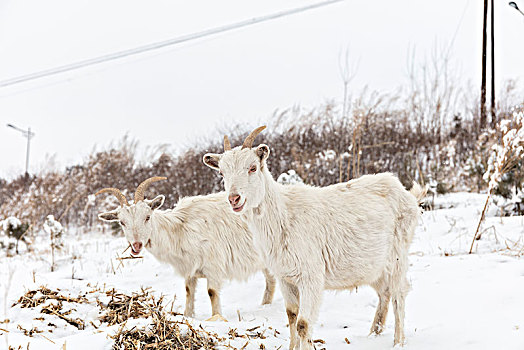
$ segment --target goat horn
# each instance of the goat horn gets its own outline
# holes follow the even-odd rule
[[[114,195],[119,201],[121,206],[124,207],[124,205],[127,205],[128,203],[125,196],[124,195],[119,189],[115,188],[104,188],[96,192],[95,196],[99,195],[103,193],[110,193]]]
[[[224,138],[224,151],[228,151],[232,149],[231,146],[229,139],[227,135],[225,135]]]
[[[137,188],[136,193],[135,191],[134,202],[135,204],[144,199],[144,193],[147,188],[151,183],[167,179],[167,177],[151,177],[142,182]]]
[[[245,140],[242,146],[242,149],[249,148],[251,148],[254,141],[257,135],[261,132],[267,127],[265,126],[260,126],[251,132]]]

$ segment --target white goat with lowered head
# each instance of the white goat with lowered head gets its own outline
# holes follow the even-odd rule
[[[388,173],[363,176],[354,180],[325,187],[315,187],[303,185],[281,185],[275,181],[267,168],[266,161],[270,153],[269,146],[262,144],[252,149],[254,138],[266,127],[259,127],[248,136],[241,147],[231,148],[228,138],[224,138],[224,154],[205,154],[203,160],[205,164],[221,172],[231,209],[246,221],[249,229],[254,235],[255,244],[271,272],[278,278],[285,301],[290,327],[290,349],[313,349],[311,337],[313,323],[317,317],[323,289],[350,289],[363,285],[371,285],[376,291],[380,300],[370,332],[378,334],[383,331],[389,304],[391,298],[395,316],[394,344],[404,344],[404,304],[409,285],[406,275],[408,267],[408,251],[420,213],[418,202],[425,194],[416,182],[409,193],[395,176]]]
[[[194,312],[195,289],[198,278],[206,278],[208,294],[212,304],[212,315],[221,315],[220,290],[225,280],[245,280],[258,271],[263,270],[267,282],[262,304],[268,304],[272,302],[275,286],[275,280],[263,266],[261,259],[255,250],[251,234],[247,230],[246,224],[230,211],[225,192],[203,196],[181,198],[174,209],[166,210],[159,210],[166,197],[160,195],[151,200],[144,199],[144,190],[153,182],[166,179],[165,177],[152,177],[139,184],[135,194],[134,203],[130,205],[120,190],[113,188],[106,188],[98,191],[97,195],[106,192],[116,195],[120,203],[120,208],[98,215],[101,220],[119,222],[130,245],[132,255],[137,256],[144,247],[160,261],[172,265],[175,271],[185,278],[186,296],[186,303],[184,315],[192,317]]]

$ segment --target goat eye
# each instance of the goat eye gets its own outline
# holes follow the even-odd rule
[[[118,222],[120,223],[120,225],[125,227],[125,223],[122,221]]]
[[[223,176],[223,174],[220,170],[219,174],[222,178]]]
[[[249,170],[249,173],[253,173],[256,172],[257,168],[256,165],[252,165]]]
[[[148,222],[150,219],[150,215],[148,215],[145,220],[145,222]]]

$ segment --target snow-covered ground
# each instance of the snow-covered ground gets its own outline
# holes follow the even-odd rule
[[[488,217],[482,239],[474,244],[477,254],[467,255],[485,195],[459,193],[437,197],[436,203],[440,209],[424,213],[411,249],[409,277],[413,288],[407,299],[406,318],[406,349],[524,349],[524,261],[518,256],[523,255],[524,217]],[[65,253],[57,257],[55,272],[50,272],[50,254],[44,251],[45,241],[33,243],[39,246],[37,255],[28,253],[10,258],[0,257],[0,349],[30,345],[30,349],[62,349],[65,342],[67,349],[110,349],[114,341],[109,337],[119,328],[100,326],[95,298],[105,299],[103,291],[113,288],[128,294],[150,286],[157,296],[163,294],[168,305],[174,300],[174,310],[183,312],[185,291],[183,278],[174,275],[170,266],[159,264],[150,254],[144,253],[144,259],[119,261],[115,259],[127,246],[126,239],[94,234],[65,235]],[[245,349],[259,349],[262,342],[266,349],[287,349],[289,336],[282,296],[277,290],[273,305],[261,307],[264,279],[261,273],[246,283],[229,283],[222,291],[223,312],[229,322],[206,322],[211,310],[209,300],[202,281],[197,288],[196,315],[191,323],[224,336],[234,327],[240,333],[259,325],[258,332],[264,331],[265,339],[251,339]],[[314,329],[314,339],[322,339],[326,344],[317,343],[317,349],[378,349],[391,348],[393,344],[394,321],[392,313],[388,314],[387,327],[380,337],[367,337],[378,300],[372,288],[362,287],[355,291],[340,292],[326,291],[318,320]],[[75,296],[97,288],[101,290],[87,295],[91,303],[70,305],[76,309],[69,316],[82,318],[88,326],[82,331],[52,315],[41,314],[38,307],[34,309],[11,305],[28,290],[37,288],[42,285]],[[35,327],[44,332],[28,337],[17,326],[28,330]],[[229,339],[231,346],[241,348],[246,342],[246,338]],[[137,320],[127,325],[145,325],[149,320]]]

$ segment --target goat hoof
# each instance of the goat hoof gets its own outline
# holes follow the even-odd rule
[[[397,341],[397,339],[394,343],[394,347],[395,349],[399,349],[403,348],[406,344],[407,343],[405,339],[404,339]]]
[[[220,314],[216,314],[211,317],[205,320],[206,321],[211,322],[215,322],[219,321],[224,322],[228,322],[228,320],[221,315]]]
[[[369,337],[376,337],[380,335],[384,330],[384,326],[380,325],[376,325],[378,326],[375,326],[370,330]]]

